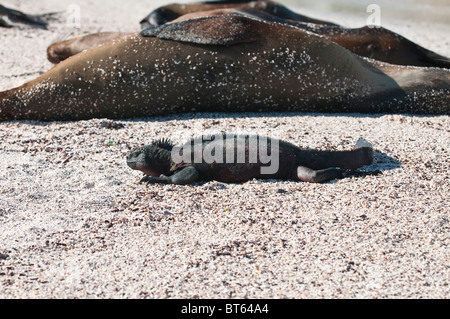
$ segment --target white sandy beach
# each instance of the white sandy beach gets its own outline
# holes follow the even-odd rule
[[[112,121],[101,119],[73,122],[0,122],[0,298],[450,298],[450,116],[272,113],[220,114],[218,113],[177,115],[145,119]],[[383,175],[341,180],[323,184],[312,184],[288,181],[251,181],[243,184],[199,183],[191,186],[143,185],[137,183],[142,175],[126,167],[125,156],[131,148],[145,144],[156,138],[173,138],[176,144],[205,132],[243,132],[277,137],[300,146],[322,149],[350,149],[361,136],[372,144],[377,151],[374,164],[366,169],[382,169]],[[49,0],[43,1],[5,0],[1,4],[30,13],[64,11],[72,3],[79,5],[81,12],[80,31],[68,26],[64,17],[51,23],[48,30],[0,29],[0,91],[15,87],[38,76],[53,66],[46,59],[46,48],[51,43],[69,36],[101,31],[138,31],[140,19],[165,1],[133,1]],[[383,25],[436,52],[450,57],[450,25],[439,19],[415,20],[397,19],[391,14],[386,14]],[[361,26],[365,19],[354,13],[348,15],[318,7],[303,9],[295,7],[297,11],[338,22],[351,27]]]

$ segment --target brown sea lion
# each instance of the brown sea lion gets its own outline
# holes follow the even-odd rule
[[[281,5],[270,1],[229,0],[225,1],[210,1],[187,4],[172,4],[161,7],[153,11],[140,22],[142,30],[154,26],[191,19],[202,17],[213,16],[230,13],[230,9],[236,9],[247,8],[261,15],[266,14],[275,18],[284,19],[291,19],[300,22],[311,22],[329,25],[335,25],[333,23],[312,18],[298,14]],[[61,62],[69,57],[85,50],[125,35],[121,32],[103,32],[54,43],[48,47],[47,52],[48,60],[55,64]]]
[[[203,17],[216,16],[230,14],[247,14],[254,18],[269,21],[289,24],[308,31],[324,36],[354,53],[358,55],[393,64],[429,67],[441,67],[450,68],[450,59],[428,50],[389,30],[382,28],[375,28],[365,27],[353,29],[349,29],[334,25],[324,25],[299,22],[300,21],[282,19],[266,12],[255,9],[251,7],[242,6],[234,9],[227,8],[217,9],[206,11],[188,13],[173,20],[167,23],[178,22]],[[115,33],[109,32],[105,32],[86,36],[52,44],[47,51],[49,60],[55,64],[69,57],[89,48],[106,42],[124,35],[124,33],[119,32]],[[214,4],[208,4],[209,8]]]
[[[282,23],[286,23],[311,32],[324,36],[354,53],[358,55],[393,64],[429,67],[439,67],[450,68],[450,59],[435,53],[420,46],[400,35],[381,27],[373,28],[367,26],[353,29],[345,28],[337,25],[310,23],[305,23],[299,20],[291,19],[284,19],[270,13],[258,10],[250,6],[243,6],[233,9],[218,9],[200,12],[187,13],[171,22],[178,22],[201,17],[206,17],[237,13],[244,13],[248,14],[252,17],[274,22]]]
[[[325,37],[358,55],[393,64],[414,66],[450,68],[450,59],[422,47],[400,35],[381,27],[377,28],[364,27],[360,28],[349,29],[337,26],[333,26],[310,24],[301,23],[294,21],[286,21],[292,25],[315,33]]]
[[[281,19],[290,19],[300,22],[311,22],[329,25],[336,25],[334,23],[311,18],[296,13],[281,5],[271,1],[237,0],[229,0],[225,1],[210,1],[187,4],[172,4],[161,7],[153,11],[140,22],[142,30],[154,26],[203,17],[220,15],[229,13],[234,9],[248,8],[258,14],[262,15],[266,13],[269,16]],[[123,36],[124,34],[120,32],[103,32],[54,43],[48,47],[47,52],[48,60],[53,63],[58,63],[73,55],[116,38]]]
[[[40,77],[17,88],[0,93],[0,120],[28,119],[43,120],[74,120],[94,118],[126,118],[189,112],[290,111],[325,112],[406,113],[450,114],[450,70],[433,68],[412,68],[367,61],[325,38],[289,25],[253,19],[242,15],[236,14],[191,20],[150,28],[142,32],[126,36],[74,56],[62,62]]]
[[[140,23],[143,30],[149,27],[154,26],[162,25],[172,21],[186,14],[217,9],[238,9],[245,7],[269,14],[282,19],[288,19],[300,22],[333,25],[337,25],[331,22],[312,18],[295,13],[284,6],[271,1],[259,0],[228,0],[226,1],[209,1],[186,4],[170,4],[159,8],[153,11],[144,18]]]

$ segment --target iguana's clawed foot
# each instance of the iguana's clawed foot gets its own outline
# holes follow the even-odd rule
[[[140,183],[146,183],[148,184],[153,183],[172,184],[183,185],[190,184],[198,180],[199,173],[194,167],[190,166],[191,167],[186,167],[181,170],[170,176],[167,176],[163,174],[158,177],[150,176],[146,175],[141,179]]]
[[[139,182],[139,184],[147,183],[151,182],[148,180],[153,177],[151,176],[144,176]]]
[[[343,173],[343,177],[357,177],[376,176],[384,174],[379,170],[371,171],[360,171],[348,170]]]
[[[171,183],[171,179],[168,177],[164,175],[160,175],[160,177],[157,177],[145,175],[139,182],[140,183],[148,183],[146,184],[161,183],[166,184]]]

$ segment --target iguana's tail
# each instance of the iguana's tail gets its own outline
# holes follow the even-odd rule
[[[373,160],[373,148],[368,146],[364,146],[349,150],[342,151],[324,150],[299,150],[296,156],[298,160],[298,164],[309,168],[313,170],[320,170],[330,168],[338,168],[352,170],[363,167],[363,166],[372,164]]]
[[[372,148],[372,144],[366,140],[364,138],[360,137],[353,148],[354,149],[362,148],[363,147],[367,147]]]
[[[349,169],[353,170],[364,166],[372,164],[373,160],[373,147],[362,146],[352,150],[335,152],[333,158],[334,164],[333,166],[345,169]]]

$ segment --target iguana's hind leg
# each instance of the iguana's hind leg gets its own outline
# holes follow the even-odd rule
[[[300,180],[305,182],[316,183],[321,183],[329,181],[334,179],[338,179],[348,177],[362,177],[370,175],[377,175],[381,174],[381,171],[361,172],[353,170],[349,170],[338,168],[330,168],[319,170],[314,170],[300,165],[297,169],[297,175]]]
[[[314,170],[300,165],[297,169],[297,175],[300,180],[305,182],[316,183],[320,183],[329,181],[338,178],[343,178],[345,170],[338,168],[330,168],[319,170]]]

